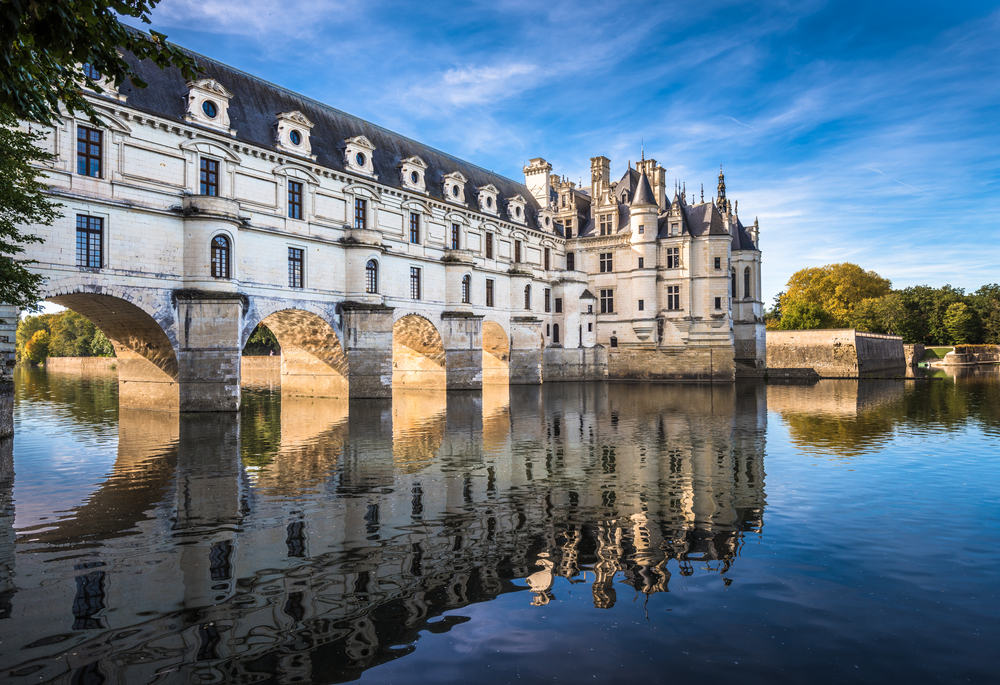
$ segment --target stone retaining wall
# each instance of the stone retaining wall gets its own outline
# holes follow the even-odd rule
[[[1000,363],[1000,346],[996,345],[956,345],[953,350],[945,355],[943,362],[946,365],[975,364],[983,364]]]
[[[767,338],[767,356],[769,376],[772,370],[811,369],[821,378],[855,378],[873,375],[900,374],[905,373],[906,361],[901,337],[858,332],[854,329],[828,329],[824,330],[769,331]]]
[[[112,357],[49,357],[44,364],[46,370],[50,372],[91,373],[116,373],[119,359]]]
[[[734,353],[731,347],[689,347],[676,349],[645,347],[608,348],[608,378],[619,380],[710,381],[732,381],[735,377]]]
[[[543,382],[605,380],[608,376],[608,356],[607,349],[601,346],[590,348],[545,348],[543,356]]]
[[[925,345],[921,344],[904,344],[904,354],[905,362],[908,367],[916,366],[922,359],[926,351]]]

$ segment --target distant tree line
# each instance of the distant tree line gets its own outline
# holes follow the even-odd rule
[[[866,271],[856,264],[844,263],[799,270],[791,277],[784,291],[775,298],[774,306],[765,316],[768,330],[788,330],[834,328],[854,328],[864,331],[902,336],[905,342],[931,345],[980,344],[1000,344],[1000,284],[985,285],[972,293],[947,285],[936,288],[924,285],[897,290],[892,288],[891,282],[873,271]]]
[[[26,317],[19,322],[16,334],[16,361],[38,365],[50,357],[115,357],[113,346],[103,333],[91,322],[81,315],[69,310],[53,314],[44,314]]]

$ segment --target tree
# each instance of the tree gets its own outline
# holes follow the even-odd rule
[[[60,103],[71,114],[78,111],[99,122],[98,113],[83,95],[81,84],[98,93],[104,92],[99,78],[119,88],[127,81],[140,88],[147,87],[121,52],[126,50],[140,60],[148,59],[161,68],[179,67],[185,79],[195,79],[199,71],[194,58],[168,43],[165,35],[154,31],[146,34],[121,24],[116,15],[129,16],[150,24],[149,13],[160,0],[5,0],[0,7],[0,108],[17,118],[51,125],[60,118]],[[100,74],[83,68],[88,65]]]
[[[243,355],[253,356],[268,355],[272,353],[280,354],[280,345],[273,333],[268,327],[263,324],[258,324],[251,334],[243,351]]]
[[[849,325],[854,308],[865,299],[875,299],[888,295],[891,290],[891,282],[872,271],[864,271],[860,266],[850,263],[841,263],[799,270],[794,273],[788,282],[786,290],[781,302],[782,309],[786,311],[793,302],[806,302],[818,305],[831,317],[833,326],[845,327]]]
[[[881,298],[866,298],[856,305],[851,317],[850,326],[858,330],[874,333],[900,335],[908,313],[900,293],[893,292]]]
[[[42,363],[46,360],[49,355],[50,335],[47,330],[37,330],[25,346],[25,355],[28,361],[35,365]]]
[[[21,229],[26,225],[50,225],[59,215],[56,204],[45,195],[46,186],[39,180],[33,163],[48,161],[52,156],[38,149],[33,143],[44,134],[19,129],[13,116],[0,110],[0,303],[12,304],[21,309],[33,309],[38,300],[42,277],[27,270],[34,261],[15,258],[25,252],[25,244],[42,242],[40,238]]]
[[[786,306],[784,315],[782,317],[778,330],[794,330],[821,329],[833,327],[833,317],[818,304],[799,300],[792,302]]]
[[[956,345],[968,344],[973,342],[976,331],[975,326],[976,322],[974,314],[970,307],[963,302],[955,302],[948,307],[943,318],[943,324],[948,333],[949,342]]]

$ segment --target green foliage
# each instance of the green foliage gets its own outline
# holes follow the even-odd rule
[[[275,355],[280,354],[280,345],[273,333],[268,327],[263,324],[259,324],[252,333],[243,351],[243,355],[250,356],[264,356],[269,355],[273,352]]]
[[[974,312],[965,302],[955,302],[948,307],[945,313],[943,321],[952,343],[958,345],[973,343],[976,336],[976,321]]]
[[[16,355],[18,359],[32,361],[27,347],[37,333],[43,331],[49,336],[46,352],[46,357],[70,357],[115,356],[111,343],[95,325],[83,316],[70,310],[59,313],[25,317],[19,324],[16,334]]]
[[[858,330],[875,333],[898,335],[908,313],[900,293],[894,292],[880,298],[867,298],[856,305],[849,322],[850,326]]]
[[[38,173],[33,164],[49,161],[53,157],[35,147],[34,142],[43,136],[41,132],[19,129],[17,119],[0,109],[0,303],[12,304],[23,310],[33,310],[38,300],[42,278],[26,268],[35,261],[17,258],[25,251],[25,244],[43,242],[37,236],[23,231],[21,227],[28,225],[50,225],[59,215],[55,204],[44,193],[46,186],[38,180]]]
[[[100,117],[84,96],[81,85],[99,93],[103,92],[101,85],[83,72],[83,64],[88,63],[117,88],[129,81],[139,89],[146,86],[123,56],[123,51],[131,52],[140,60],[148,59],[161,68],[178,66],[187,80],[197,78],[198,70],[194,59],[168,43],[165,35],[152,31],[148,35],[125,26],[118,21],[116,14],[133,17],[149,25],[149,13],[160,0],[6,0],[0,6],[0,41],[4,47],[0,55],[0,108],[21,119],[50,125],[60,118],[60,102],[71,115],[79,110],[96,122]]]
[[[42,363],[46,360],[49,355],[50,341],[50,335],[48,331],[44,330],[37,330],[25,346],[25,356],[28,361],[35,365]]]
[[[777,330],[798,330],[831,328],[834,324],[834,318],[820,305],[812,302],[800,301],[793,301],[786,306]]]

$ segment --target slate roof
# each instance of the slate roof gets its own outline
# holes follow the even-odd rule
[[[736,231],[733,237],[731,251],[751,250],[757,250],[757,247],[742,224],[737,217]]]
[[[527,202],[526,223],[530,228],[549,233],[539,225],[537,218],[538,204],[525,185],[440,151],[379,126],[246,73],[212,59],[184,50],[195,57],[205,77],[213,78],[235,95],[229,102],[230,127],[237,131],[235,140],[270,150],[292,160],[296,156],[275,148],[274,129],[277,113],[298,110],[314,123],[310,138],[315,164],[344,172],[343,149],[345,138],[363,135],[376,147],[372,160],[380,184],[402,189],[397,163],[408,157],[419,156],[428,166],[425,173],[428,196],[451,205],[443,196],[442,175],[458,171],[468,180],[465,186],[466,208],[479,213],[475,188],[492,183],[499,191],[499,219],[512,221],[502,200],[520,194]],[[128,107],[174,121],[183,122],[187,85],[179,70],[174,68],[161,70],[149,60],[139,61],[129,53],[125,57],[149,86],[143,90],[125,83],[119,92],[127,97]],[[199,127],[184,121],[185,126]]]

